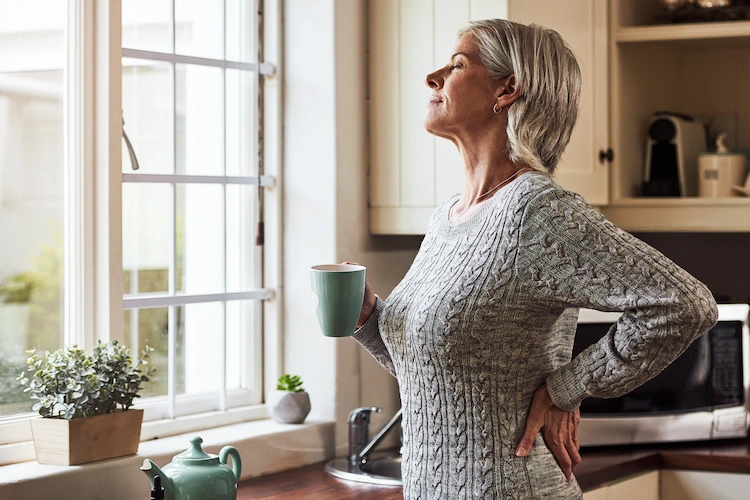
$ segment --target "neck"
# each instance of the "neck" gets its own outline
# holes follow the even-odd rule
[[[525,168],[525,165],[512,162],[508,156],[506,147],[507,139],[504,128],[496,127],[491,129],[484,135],[473,134],[467,137],[454,138],[454,142],[458,148],[463,160],[465,171],[465,184],[461,199],[462,205],[468,206],[480,202],[491,193],[484,195],[520,170]]]

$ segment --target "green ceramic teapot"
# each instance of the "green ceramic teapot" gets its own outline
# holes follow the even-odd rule
[[[236,500],[237,486],[241,472],[241,460],[238,452],[233,446],[226,446],[221,449],[218,456],[207,454],[201,448],[202,439],[196,436],[190,440],[191,446],[188,450],[175,456],[172,461],[161,469],[149,459],[145,459],[141,468],[148,476],[153,487],[154,479],[157,475],[161,478],[166,500]],[[232,456],[232,468],[227,465],[227,456]]]

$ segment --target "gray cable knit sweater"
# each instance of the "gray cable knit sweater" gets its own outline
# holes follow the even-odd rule
[[[405,499],[482,499],[581,498],[581,491],[574,477],[568,483],[540,434],[527,458],[516,458],[514,451],[524,431],[526,416],[534,392],[545,382],[555,406],[572,412],[585,397],[613,398],[629,391],[656,375],[717,321],[717,307],[709,289],[663,255],[609,222],[577,195],[566,191],[542,173],[528,172],[503,188],[468,221],[452,224],[447,214],[457,195],[441,205],[432,217],[420,250],[406,276],[384,303],[378,297],[376,311],[354,336],[398,381],[403,410],[403,470]],[[625,313],[605,337],[570,361],[578,307]]]

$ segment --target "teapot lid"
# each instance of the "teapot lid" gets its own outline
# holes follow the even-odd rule
[[[189,449],[175,456],[173,460],[182,463],[206,465],[214,464],[219,462],[218,456],[206,454],[201,447],[201,443],[204,441],[199,436],[195,436],[190,440],[191,446]]]

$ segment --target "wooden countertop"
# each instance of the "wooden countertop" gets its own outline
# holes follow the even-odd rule
[[[681,469],[726,472],[750,473],[750,439],[745,439],[703,443],[595,448],[581,450],[582,462],[575,472],[576,478],[584,491],[642,472],[659,469]],[[344,500],[348,499],[369,500],[403,500],[401,488],[371,485],[342,480],[332,477],[324,471],[324,464],[320,463],[271,475],[241,481],[238,490],[237,500],[282,499],[286,500],[301,499]]]

